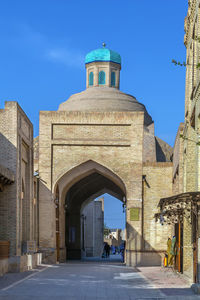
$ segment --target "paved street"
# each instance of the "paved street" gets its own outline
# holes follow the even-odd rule
[[[168,274],[166,278],[171,278],[171,283],[165,281],[166,272],[159,276],[160,268],[147,268],[135,269],[127,267],[120,263],[115,261],[104,261],[95,262],[93,261],[85,262],[71,262],[64,264],[50,266],[41,268],[37,270],[19,274],[7,274],[0,279],[0,299],[11,299],[15,300],[36,299],[40,300],[53,299],[84,300],[100,300],[107,299],[109,300],[120,299],[124,300],[141,299],[198,299],[189,288],[183,281],[177,278],[178,285],[176,282],[176,276]],[[160,285],[159,278],[161,276],[162,285]],[[151,272],[153,277],[151,281],[146,278],[151,278]]]

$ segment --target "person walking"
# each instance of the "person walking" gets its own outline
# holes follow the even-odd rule
[[[120,246],[120,251],[122,259],[122,262],[124,262],[124,257],[125,245],[125,241],[123,241]]]
[[[106,258],[109,258],[110,254],[110,247],[108,243],[106,243],[105,248],[106,254]]]

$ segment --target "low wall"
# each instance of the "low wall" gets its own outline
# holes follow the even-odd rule
[[[127,250],[125,256],[125,261],[127,266],[160,266],[163,264],[164,256],[165,251],[135,251]]]
[[[62,263],[66,262],[66,248],[60,248],[60,253],[59,262]]]
[[[6,257],[5,259],[1,259],[0,262],[0,276],[1,276],[6,273],[8,272],[8,260]]]
[[[56,253],[57,253],[55,248],[40,248],[40,250],[42,254],[42,262],[45,264],[55,264],[56,262]],[[61,259],[63,262],[66,261],[66,257],[65,255],[65,260],[63,260],[63,254],[66,252],[62,251],[60,252],[61,258]]]
[[[11,272],[22,272],[33,269],[34,268],[42,263],[42,254],[40,253],[34,253],[36,254],[31,254],[20,256],[16,256],[0,260],[0,276],[1,276],[6,273]]]

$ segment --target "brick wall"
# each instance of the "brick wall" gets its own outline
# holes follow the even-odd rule
[[[119,178],[125,185],[127,201],[127,207],[137,206],[141,207],[142,183],[142,169],[144,114],[141,112],[90,112],[74,112],[60,111],[58,112],[40,112],[39,158],[39,170],[41,178],[46,182],[41,190],[40,199],[40,245],[44,248],[55,248],[55,208],[52,201],[51,191],[54,192],[54,185],[59,184],[61,199],[60,215],[61,217],[61,247],[65,247],[65,233],[63,208],[68,184],[67,180],[61,181],[64,176],[72,171],[77,169],[77,177],[71,178],[71,182],[76,182],[79,175],[78,172],[79,166],[87,162],[92,161],[114,173],[112,180],[116,181],[115,176]],[[128,238],[134,240],[136,236],[141,234],[141,222],[134,222],[127,218],[127,224],[134,229],[137,234],[130,234]],[[134,246],[134,243],[130,243],[130,247]],[[139,242],[137,247],[140,248]]]
[[[173,151],[173,175],[172,173],[173,181],[172,189],[173,195],[175,195],[183,192],[183,178],[184,168],[183,164],[184,146],[184,141],[182,137],[184,128],[184,124],[182,123],[181,123],[178,130],[176,137],[174,146]]]
[[[9,186],[5,186],[4,191],[0,193],[0,239],[6,240],[10,240],[10,255],[21,255],[21,251],[22,243],[21,245],[22,233],[22,204],[21,200],[22,194],[22,161],[26,162],[27,168],[23,178],[26,180],[26,200],[25,206],[26,223],[25,225],[27,234],[26,239],[30,240],[32,233],[32,218],[33,180],[33,146],[32,142],[33,138],[33,128],[31,123],[23,111],[16,102],[6,102],[4,109],[0,110],[0,164],[12,171],[15,176],[15,182]],[[23,152],[23,145],[25,145],[27,152]]]
[[[168,197],[172,195],[172,163],[143,163],[143,173],[146,177],[146,181],[144,184],[144,250],[165,250],[167,246],[167,242],[168,236],[171,236],[172,232],[172,228],[169,226],[162,226],[159,221],[156,224],[154,216],[158,211],[158,204],[161,198]]]

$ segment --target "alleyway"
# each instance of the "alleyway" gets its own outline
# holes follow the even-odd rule
[[[144,273],[142,269],[135,269],[125,266],[121,263],[112,261],[86,262],[76,261],[58,265],[51,265],[34,271],[18,274],[7,274],[0,279],[0,299],[9,299],[16,300],[35,299],[39,300],[54,299],[81,300],[101,300],[106,299],[111,300],[154,299],[198,299],[199,297],[194,295],[187,285],[178,279],[172,278],[171,283],[162,282],[162,286],[159,286],[159,273],[160,268],[146,268]],[[154,279],[151,281],[146,278],[151,278],[151,272]],[[162,280],[166,281],[163,276]],[[157,274],[155,275],[155,270]]]

